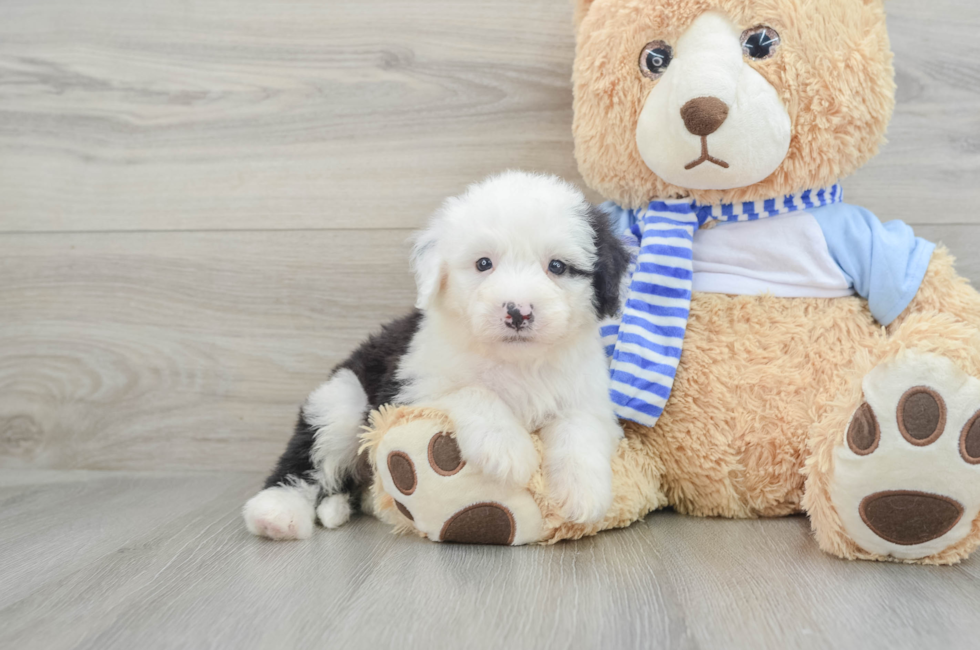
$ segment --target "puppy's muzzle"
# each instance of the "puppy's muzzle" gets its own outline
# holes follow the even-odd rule
[[[526,329],[530,326],[534,319],[533,310],[533,305],[526,306],[512,302],[508,302],[503,306],[506,311],[505,322],[506,326],[517,331],[521,331]]]

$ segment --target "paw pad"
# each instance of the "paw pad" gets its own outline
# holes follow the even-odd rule
[[[889,542],[901,545],[913,545],[928,542],[949,532],[963,515],[964,509],[957,501],[948,497],[915,491],[899,490],[874,493],[864,498],[860,503],[859,510],[862,520],[875,534]]]
[[[863,379],[864,401],[855,411],[844,435],[844,444],[836,449],[830,497],[848,535],[866,551],[906,559],[922,558],[939,552],[966,537],[980,510],[980,381],[965,374],[949,360],[938,356],[909,352],[876,367]]]
[[[415,490],[417,486],[417,477],[414,464],[409,456],[403,452],[396,451],[388,454],[387,462],[389,473],[396,488],[404,495],[411,495]]]
[[[515,524],[513,516],[507,508],[495,503],[481,503],[469,506],[454,514],[445,524],[440,534],[440,540],[449,542],[509,545],[513,543],[515,531]]]
[[[461,457],[461,453],[455,438],[443,431],[431,437],[428,447],[428,460],[433,471],[443,476],[452,476],[461,470],[465,464]]]
[[[543,533],[543,521],[537,503],[525,488],[500,483],[484,474],[471,464],[464,461],[454,436],[445,431],[445,423],[427,419],[404,419],[386,431],[377,446],[378,470],[378,477],[385,492],[391,496],[399,513],[418,530],[434,541],[489,544],[518,545],[537,541]]]
[[[399,501],[395,500],[394,502],[397,510],[404,516],[410,520],[414,522],[414,518],[410,511]]]
[[[944,400],[936,391],[924,386],[918,386],[907,390],[899,400],[897,412],[897,422],[899,430],[904,438],[910,443],[917,446],[925,446],[934,442],[943,433],[946,422],[946,408]]]
[[[880,438],[880,427],[871,407],[865,401],[855,414],[848,429],[847,436],[847,441],[850,448],[856,455],[866,455],[871,453],[877,448]]]
[[[976,412],[962,430],[960,442],[960,450],[962,458],[968,463],[973,464],[980,464],[980,411]]]

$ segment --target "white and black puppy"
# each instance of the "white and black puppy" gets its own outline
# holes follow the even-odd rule
[[[610,459],[622,434],[609,397],[608,365],[598,329],[599,320],[619,311],[621,278],[628,266],[628,255],[601,212],[589,205],[579,190],[557,178],[508,171],[471,186],[462,196],[448,199],[416,240],[413,261],[418,287],[417,309],[367,340],[303,404],[295,432],[265,488],[245,505],[243,514],[250,532],[275,539],[305,538],[311,535],[316,516],[329,529],[349,520],[353,495],[369,476],[358,454],[359,436],[369,411],[383,404],[425,404],[446,410],[457,427],[456,436],[463,458],[501,480],[525,485],[537,468],[538,458],[529,432],[539,430],[544,446],[544,468],[548,489],[570,521],[599,521],[612,502]]]

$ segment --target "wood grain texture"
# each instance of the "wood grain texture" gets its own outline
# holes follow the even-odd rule
[[[570,136],[572,39],[570,5],[562,0],[496,0],[492,2],[357,0],[221,0],[209,3],[45,0],[5,2],[0,34],[0,230],[252,229],[415,226],[446,196],[491,172],[513,167],[555,172],[576,179]]]
[[[573,49],[570,0],[499,0],[478,3],[449,0],[218,0],[205,3],[48,0],[7,0],[0,23],[0,231],[376,228],[416,227],[443,198],[488,173],[513,166],[555,173],[580,182],[572,155],[570,78]],[[901,218],[910,223],[979,223],[975,209],[980,200],[980,41],[980,5],[969,0],[888,0],[899,87],[899,102],[888,145],[875,161],[846,182],[849,201],[865,205],[886,219]]]
[[[889,0],[886,5],[890,35],[895,57],[897,92],[897,107],[888,135],[889,142],[878,157],[845,183],[847,201],[868,207],[883,220],[901,219],[911,224],[979,224],[977,202],[980,197],[980,44],[975,36],[980,28],[980,3],[963,0],[941,0],[925,3],[912,0]],[[929,47],[926,42],[946,44],[938,47]]]
[[[245,530],[236,511],[259,482],[259,475],[173,475],[33,471],[0,479],[0,646],[25,649],[220,648],[252,649],[305,648],[750,648],[754,650],[796,648],[976,648],[978,559],[953,567],[921,567],[840,561],[818,552],[804,518],[752,521],[697,519],[661,512],[627,529],[550,547],[507,548],[435,544],[412,537],[395,537],[374,519],[360,518],[336,532],[317,529],[310,541],[279,543],[253,538]]]
[[[0,236],[0,467],[35,466],[68,468],[137,469],[191,468],[268,469],[285,445],[299,403],[373,328],[408,311],[414,302],[414,284],[407,268],[407,231],[320,231],[306,232],[28,234]]]
[[[415,289],[407,267],[407,231],[357,231],[47,233],[0,236],[0,467],[157,470],[180,469],[267,470],[284,447],[299,403],[371,330],[411,309]],[[920,235],[946,243],[959,259],[960,272],[980,284],[980,226],[923,226]]]

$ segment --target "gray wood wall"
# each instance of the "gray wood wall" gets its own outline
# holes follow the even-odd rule
[[[155,0],[6,0],[0,7],[0,467],[265,470],[283,447],[299,400],[370,330],[407,309],[414,300],[404,241],[443,198],[488,173],[509,167],[557,173],[578,182],[571,146],[571,6],[568,0],[263,0]],[[873,163],[845,183],[848,201],[864,205],[884,219],[902,218],[929,239],[944,241],[959,257],[961,272],[980,282],[980,38],[980,5],[972,0],[888,1],[900,100],[887,146]]]

